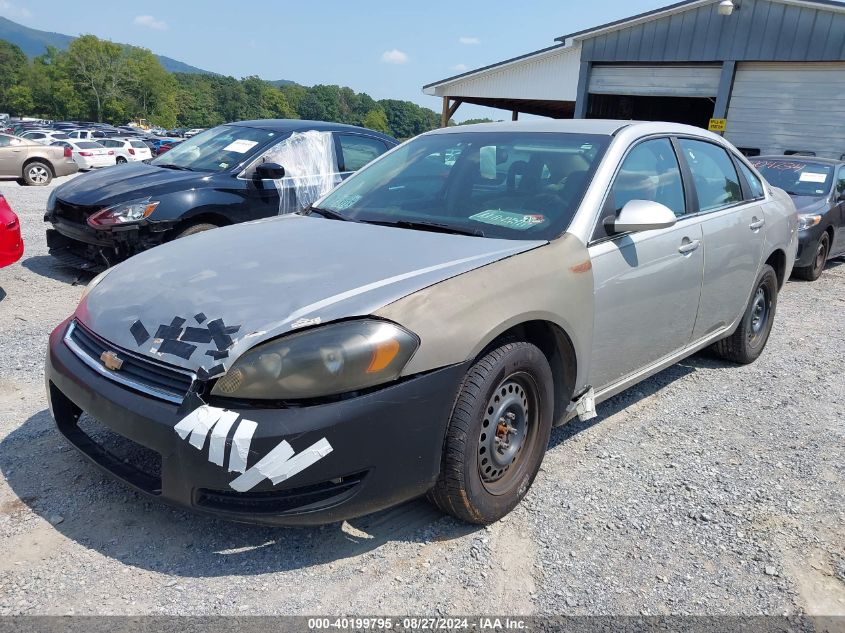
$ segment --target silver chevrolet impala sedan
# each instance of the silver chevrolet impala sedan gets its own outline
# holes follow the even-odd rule
[[[706,346],[731,362],[750,363],[762,353],[771,330],[779,291],[793,266],[798,240],[796,209],[784,191],[771,187],[734,147],[717,135],[684,125],[591,120],[547,121],[460,126],[428,133],[400,145],[335,188],[303,213],[233,226],[167,243],[111,268],[90,283],[76,311],[51,335],[46,371],[50,407],[60,432],[94,463],[149,496],[234,520],[284,525],[325,523],[361,515],[426,494],[441,509],[471,523],[490,523],[507,514],[528,491],[542,461],[553,425],[595,415],[595,405]]]

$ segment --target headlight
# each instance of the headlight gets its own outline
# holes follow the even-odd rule
[[[218,380],[212,391],[212,395],[248,399],[297,399],[318,397],[350,392],[396,380],[420,343],[416,336],[394,324],[375,320],[357,320],[333,324],[287,336],[259,345],[238,358],[228,372]]]
[[[90,216],[87,221],[90,226],[96,228],[137,222],[146,218],[155,210],[160,203],[148,198],[121,203],[104,209]]]
[[[812,227],[817,225],[821,222],[822,216],[820,215],[799,215],[798,226],[799,230],[805,230]]]

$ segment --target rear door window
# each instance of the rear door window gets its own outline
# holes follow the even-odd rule
[[[764,198],[764,188],[759,178],[741,161],[737,160],[740,170],[748,184],[751,195],[749,199],[753,200]]]
[[[134,141],[130,141],[130,145],[134,148],[146,149],[147,145],[141,141],[136,141],[132,140]]]
[[[726,150],[712,143],[691,139],[681,138],[679,142],[693,177],[700,211],[709,211],[735,204],[743,201],[742,191],[735,167]]]
[[[340,161],[341,171],[356,171],[382,154],[387,150],[386,144],[380,140],[365,136],[340,134],[338,135],[341,153]]]

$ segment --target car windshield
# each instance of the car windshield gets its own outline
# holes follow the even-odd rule
[[[751,162],[766,179],[771,184],[784,190],[791,195],[800,196],[822,197],[828,194],[831,189],[833,168],[829,165],[798,160],[764,159],[753,159]]]
[[[269,143],[279,138],[281,134],[277,131],[240,126],[224,125],[203,132],[179,144],[162,156],[152,161],[153,165],[208,172],[225,171],[248,160]]]
[[[319,209],[353,220],[416,228],[522,240],[553,239],[568,227],[610,139],[608,136],[555,133],[490,132],[457,132],[420,136],[361,170],[318,203]]]

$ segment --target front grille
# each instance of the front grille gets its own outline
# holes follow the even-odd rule
[[[241,493],[232,491],[220,491],[200,488],[197,492],[196,504],[201,507],[234,513],[253,514],[263,513],[280,514],[296,511],[323,509],[349,499],[357,491],[365,476],[366,472],[362,472],[321,483],[278,491],[269,491]]]
[[[181,403],[193,381],[194,374],[155,362],[112,345],[86,329],[77,322],[72,322],[65,336],[65,341],[73,352],[84,362],[97,372],[109,379],[146,394],[175,403]],[[111,351],[117,354],[123,362],[119,370],[115,371],[107,369],[101,360],[102,353]]]
[[[74,205],[56,198],[54,212],[56,216],[73,223],[80,224],[86,224],[88,217],[99,210],[102,207],[92,206]]]

